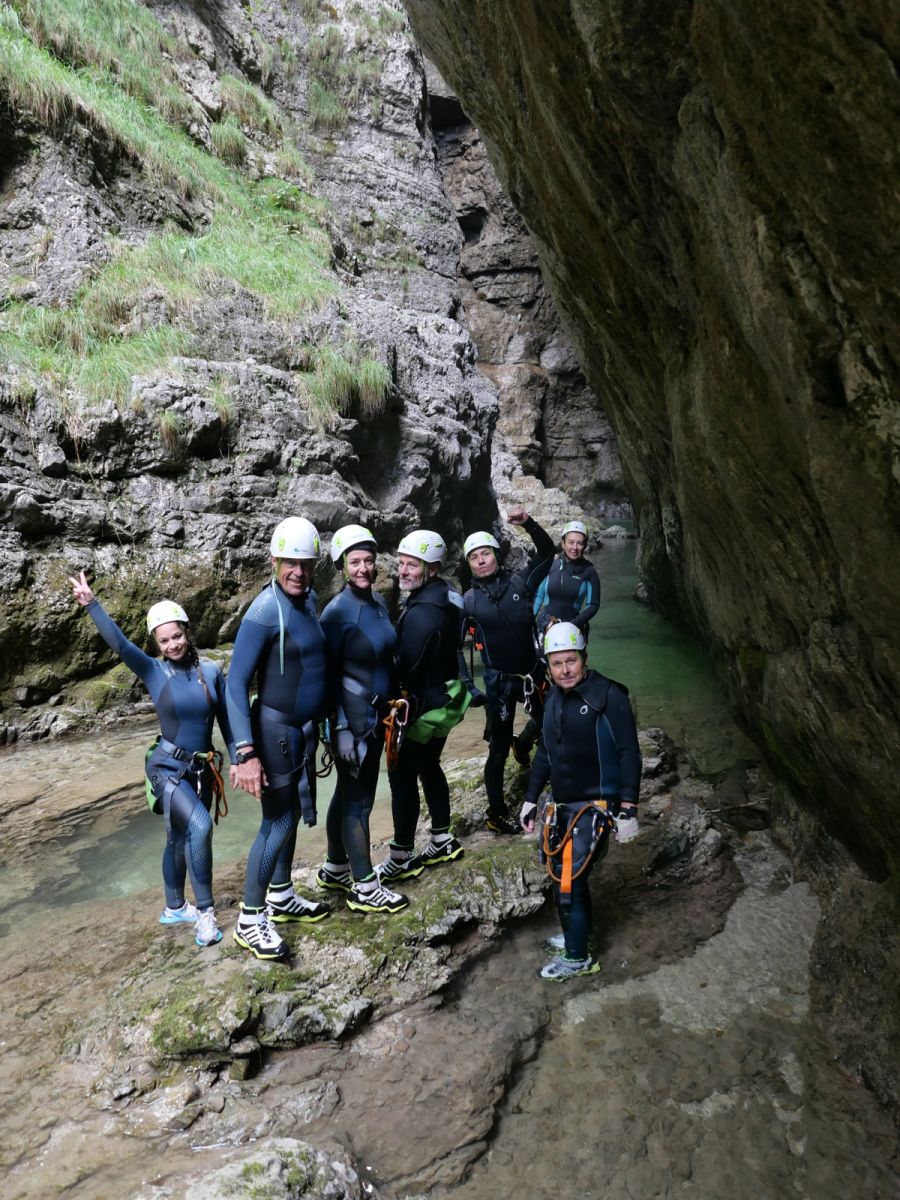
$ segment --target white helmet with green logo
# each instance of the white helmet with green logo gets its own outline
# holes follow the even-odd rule
[[[578,533],[582,535],[587,539],[588,535],[588,531],[586,526],[582,521],[574,520],[566,524],[563,529],[561,535],[561,540],[565,538],[568,533]]]
[[[170,600],[163,600],[153,605],[148,612],[146,620],[148,634],[152,634],[159,626],[172,622],[177,622],[187,625],[189,621],[187,614],[182,606]]]
[[[273,557],[280,558],[309,560],[318,558],[320,550],[320,541],[318,532],[313,524],[304,517],[288,517],[277,525],[272,535],[270,543],[270,552]]]
[[[435,531],[424,529],[419,529],[406,534],[398,545],[397,553],[420,559],[426,563],[434,563],[443,564],[446,558],[447,548],[443,538]]]
[[[584,651],[586,646],[583,633],[577,626],[569,622],[557,622],[550,627],[545,634],[543,646],[544,654],[548,655],[555,652],[573,650]]]
[[[332,537],[330,552],[331,559],[336,565],[342,557],[353,549],[363,547],[370,548],[374,554],[377,550],[377,544],[373,535],[369,529],[358,524],[350,524],[338,529]]]
[[[490,548],[499,553],[501,548],[499,543],[495,537],[490,533],[482,530],[469,535],[464,542],[463,551],[463,555],[467,558],[470,553],[479,548]]]

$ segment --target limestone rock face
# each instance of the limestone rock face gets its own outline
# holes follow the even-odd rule
[[[465,239],[459,257],[460,289],[466,320],[476,346],[478,368],[496,385],[500,407],[498,428],[525,471],[551,487],[562,488],[595,517],[612,518],[631,515],[623,491],[622,474],[614,436],[597,395],[588,385],[541,274],[539,260],[525,224],[501,186],[480,137],[449,88],[432,66],[426,63],[430,119],[445,187]]]
[[[898,316],[896,234],[897,21],[884,6],[863,15],[813,0],[793,5],[622,5],[602,0],[530,0],[514,5],[405,0],[415,33],[478,127],[501,179],[530,230],[584,372],[610,415],[641,529],[643,573],[653,602],[694,625],[713,647],[744,716],[780,770],[876,878],[900,869],[900,811],[896,781],[900,758],[900,648],[896,634],[898,487],[900,483],[900,417],[895,392]]]
[[[146,4],[178,48],[171,59],[192,110],[191,143],[207,151],[225,127],[217,120],[229,95],[245,159],[218,193],[162,182],[139,153],[127,153],[103,124],[81,109],[60,128],[1,96],[0,284],[19,321],[32,311],[81,336],[67,314],[113,263],[126,281],[104,308],[122,307],[109,343],[160,327],[178,326],[188,344],[149,367],[132,369],[118,398],[105,391],[86,404],[75,383],[60,386],[50,370],[27,376],[5,347],[15,344],[15,321],[9,316],[0,355],[0,695],[2,737],[38,736],[68,727],[85,699],[76,686],[113,661],[72,600],[66,577],[84,566],[106,606],[132,639],[143,640],[143,612],[161,593],[176,596],[191,614],[201,646],[231,640],[245,602],[269,578],[268,536],[282,516],[304,513],[324,536],[350,520],[371,524],[387,549],[425,517],[453,543],[493,511],[489,449],[497,408],[494,386],[474,367],[475,347],[463,322],[457,280],[461,233],[445,193],[424,112],[424,66],[400,11],[369,0],[325,6],[227,3]],[[306,212],[314,213],[328,283],[315,304],[274,311],[253,279],[223,278],[183,296],[164,276],[126,297],[127,269],[179,237],[179,262],[188,259],[221,215],[223,187],[242,204],[250,194],[297,204],[296,236],[307,234]],[[355,400],[339,412],[319,412],[304,381],[322,348],[340,353],[349,342],[388,372],[391,385],[380,413]],[[329,565],[316,580],[323,600],[334,586]],[[283,269],[276,252],[269,263],[274,275]],[[147,66],[163,72],[168,57]]]

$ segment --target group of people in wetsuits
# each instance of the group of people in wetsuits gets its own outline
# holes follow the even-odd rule
[[[216,720],[229,753],[231,785],[254,796],[261,805],[261,825],[248,853],[245,888],[233,940],[259,959],[283,959],[288,950],[276,926],[290,922],[314,924],[329,916],[329,906],[296,893],[291,874],[298,825],[316,823],[316,751],[323,736],[334,759],[337,781],[326,815],[327,853],[316,879],[320,889],[343,894],[350,911],[395,914],[410,903],[394,886],[462,856],[463,848],[451,829],[449,787],[440,762],[448,734],[472,705],[485,707],[487,828],[497,834],[514,834],[542,823],[541,853],[551,876],[563,933],[550,940],[554,955],[541,974],[554,980],[599,970],[587,947],[591,916],[587,874],[616,829],[621,841],[637,835],[636,808],[642,763],[626,689],[587,667],[586,632],[600,600],[599,578],[585,556],[587,529],[577,521],[565,527],[559,555],[547,533],[520,508],[507,518],[530,535],[535,548],[526,568],[513,572],[503,565],[499,541],[487,530],[464,540],[462,595],[441,576],[448,549],[438,532],[420,528],[405,535],[397,549],[402,606],[396,625],[375,588],[378,546],[370,529],[352,523],[331,538],[330,555],[345,584],[318,616],[313,580],[322,547],[311,521],[289,516],[275,528],[270,545],[273,577],[250,604],[237,631],[227,681],[218,665],[198,655],[184,608],[168,599],[150,608],[146,627],[162,657],[151,656],[128,640],[94,595],[84,573],[70,580],[75,595],[107,643],[146,685],[157,711],[162,732],[147,756],[148,803],[165,821],[163,924],[191,923],[200,947],[221,941],[212,890],[212,830],[223,793],[220,757],[211,744]],[[518,704],[524,702],[532,717],[514,747],[520,761],[538,741],[527,797],[516,822],[507,809],[503,780]],[[369,822],[384,752],[387,752],[394,833],[384,861],[372,863]],[[415,839],[420,810],[420,783],[430,817],[430,839],[417,853]],[[465,651],[468,640],[481,651],[482,686]],[[539,798],[549,782],[553,794],[539,815]],[[184,898],[189,875],[196,903]]]

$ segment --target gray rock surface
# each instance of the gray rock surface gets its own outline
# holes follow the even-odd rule
[[[431,63],[427,65],[429,113],[443,179],[464,239],[459,261],[461,295],[466,320],[476,345],[478,366],[497,387],[501,413],[497,427],[527,475],[537,477],[549,487],[562,488],[595,519],[630,516],[614,436],[597,396],[588,386],[541,275],[538,258],[525,224],[501,187],[482,142],[458,101]]]
[[[582,365],[612,419],[642,534],[642,570],[653,602],[692,621],[715,649],[734,696],[775,762],[874,875],[897,877],[900,824],[894,781],[900,761],[900,650],[895,630],[898,451],[895,364],[889,347],[899,325],[893,197],[897,89],[890,48],[897,39],[896,21],[885,9],[864,23],[817,0],[806,0],[785,23],[782,12],[740,5],[724,12],[674,5],[662,17],[650,6],[531,2],[513,7],[405,0],[415,33],[476,123],[505,187],[528,225]],[[853,804],[845,805],[847,770],[853,774]]]

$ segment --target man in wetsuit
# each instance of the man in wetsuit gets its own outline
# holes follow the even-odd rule
[[[459,679],[458,654],[462,616],[462,599],[439,574],[448,549],[438,532],[419,529],[407,534],[399,543],[399,582],[404,598],[398,625],[397,669],[403,693],[411,707],[409,728],[390,776],[394,830],[388,857],[376,868],[382,880],[389,881],[416,877],[426,868],[450,862],[462,856],[463,848],[450,831],[450,806],[449,787],[440,762],[449,729],[462,719],[471,698]],[[431,822],[431,838],[419,856],[414,853],[415,832],[420,810],[419,779],[422,785]]]
[[[585,635],[572,623],[559,622],[548,629],[543,644],[553,684],[545,701],[542,736],[532,767],[527,796],[520,813],[520,825],[528,832],[534,827],[540,793],[549,781],[552,788],[552,803],[542,815],[547,837],[542,845],[553,882],[553,894],[563,932],[548,941],[556,954],[540,971],[542,978],[559,981],[600,970],[597,962],[589,954],[589,939],[592,915],[588,878],[591,867],[606,851],[611,830],[622,843],[639,836],[637,810],[642,763],[635,723],[625,687],[587,667]]]
[[[498,541],[486,530],[469,535],[464,544],[465,565],[472,576],[472,586],[464,593],[464,609],[467,628],[481,650],[484,667],[484,695],[487,717],[484,737],[489,747],[484,773],[488,804],[487,827],[495,833],[514,834],[520,830],[507,812],[503,787],[504,766],[512,743],[516,704],[524,700],[526,683],[531,687],[543,680],[543,669],[535,644],[534,617],[532,607],[534,595],[552,560],[554,546],[549,536],[522,508],[508,512],[509,523],[522,526],[534,542],[535,551],[524,571],[510,572],[500,564]],[[480,696],[460,653],[460,671],[476,698]],[[539,707],[539,692],[533,691],[532,707]]]
[[[278,524],[270,542],[274,578],[250,604],[238,630],[226,688],[228,711],[238,753],[232,781],[262,802],[262,822],[248,857],[245,893],[233,940],[260,959],[282,958],[287,947],[270,922],[317,922],[329,914],[328,906],[296,896],[290,877],[299,816],[310,826],[316,824],[314,766],[317,725],[327,706],[326,642],[315,611],[315,599],[311,589],[320,543],[316,529],[306,518],[290,517]],[[249,696],[255,674],[257,698],[251,709]]]

